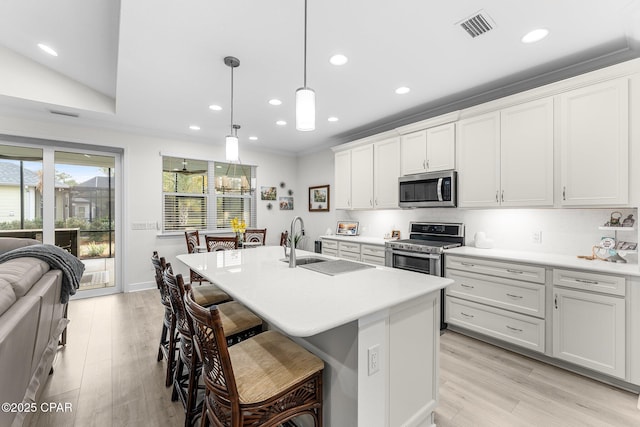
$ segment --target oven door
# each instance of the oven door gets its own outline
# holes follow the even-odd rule
[[[441,255],[437,254],[430,254],[393,249],[388,252],[386,262],[387,266],[416,272],[438,276],[442,276],[441,265]]]

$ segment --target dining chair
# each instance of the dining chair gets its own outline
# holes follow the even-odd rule
[[[217,251],[239,249],[238,240],[237,236],[230,237],[210,236],[205,236],[207,251],[212,252]]]
[[[201,426],[231,427],[252,426],[270,427],[288,425],[287,421],[304,414],[310,414],[316,427],[322,427],[323,396],[322,379],[324,365],[323,361],[277,331],[267,331],[239,343],[229,348],[225,336],[219,306],[204,308],[195,303],[191,294],[187,292],[185,299],[186,309],[193,321],[193,339],[199,358],[203,361],[202,374],[206,388]]]
[[[187,247],[187,253],[191,254],[198,252],[198,248],[200,245],[199,233],[198,230],[185,230],[185,236]],[[192,270],[190,270],[190,282],[197,282],[201,283],[208,280],[206,279]]]
[[[198,403],[198,397],[199,381],[202,364],[194,350],[192,337],[194,332],[192,320],[185,310],[184,296],[188,291],[194,304],[192,286],[185,284],[181,274],[174,275],[171,265],[167,263],[163,277],[169,295],[169,299],[175,316],[175,324],[180,337],[179,355],[174,373],[173,382],[172,400],[181,400],[185,413],[185,427],[191,426],[199,413],[202,402]],[[215,305],[221,314],[222,335],[227,345],[232,345],[262,332],[263,324],[261,319],[236,301]]]
[[[267,229],[266,228],[262,229],[246,229],[244,235],[244,242],[253,243],[261,243],[263,246],[266,245],[266,235]]]
[[[285,231],[281,233],[280,242],[280,246],[287,246],[288,244],[288,231]]]

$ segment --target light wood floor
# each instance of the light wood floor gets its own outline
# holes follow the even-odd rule
[[[38,413],[29,425],[40,427],[50,426],[63,427],[182,426],[184,421],[181,403],[170,401],[170,390],[164,387],[165,362],[156,363],[157,348],[163,313],[156,290],[71,301],[69,308],[70,323],[67,346],[59,351],[54,365],[55,371],[44,388],[40,402],[71,402],[74,411],[65,413]],[[440,405],[436,412],[436,424],[441,427],[460,426],[609,426],[622,427],[640,426],[640,412],[637,408],[637,396],[545,364],[520,356],[449,331],[441,337],[441,366]]]

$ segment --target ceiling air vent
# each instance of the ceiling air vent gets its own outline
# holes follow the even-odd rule
[[[78,118],[79,116],[78,114],[74,113],[67,112],[56,110],[50,110],[50,112],[51,114],[64,116]]]
[[[496,27],[493,20],[484,11],[480,11],[465,20],[458,23],[472,38],[474,38],[486,33]]]

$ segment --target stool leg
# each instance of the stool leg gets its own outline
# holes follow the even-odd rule
[[[176,363],[176,347],[177,333],[175,330],[175,324],[176,322],[175,317],[172,313],[171,318],[171,322],[169,334],[169,343],[167,355],[167,370],[166,375],[165,386],[167,387],[171,386],[171,384]]]
[[[185,422],[185,427],[191,427],[194,415],[194,411],[196,406],[198,383],[197,366],[197,357],[195,354],[195,348],[192,348],[192,352],[191,361],[189,369],[189,375],[187,397],[187,404]]]
[[[161,334],[160,342],[158,351],[157,360],[158,362],[162,360],[163,356],[163,348],[164,346],[167,341],[167,335],[168,329],[166,325],[163,320],[163,324]]]

